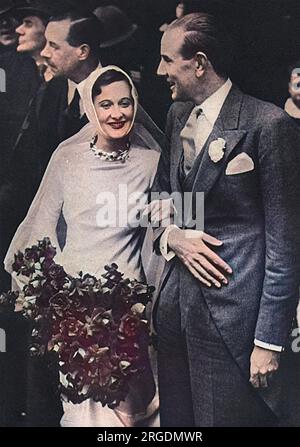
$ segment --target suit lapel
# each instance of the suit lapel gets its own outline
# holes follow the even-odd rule
[[[240,111],[243,99],[243,94],[236,88],[233,86],[225,101],[211,134],[208,139],[202,150],[195,161],[193,168],[188,175],[186,180],[192,183],[192,191],[195,192],[203,191],[206,197],[219,176],[224,169],[228,158],[231,152],[236,146],[246,133],[246,131],[238,129]],[[212,141],[217,140],[217,138],[223,138],[226,144],[223,158],[217,162],[213,162],[209,155],[209,147]]]

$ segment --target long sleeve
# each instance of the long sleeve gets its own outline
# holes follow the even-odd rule
[[[255,334],[255,338],[263,342],[281,346],[285,345],[287,336],[291,326],[291,322],[296,308],[298,297],[300,244],[300,185],[299,181],[300,173],[300,131],[288,117],[283,115],[274,119],[266,126],[262,130],[260,138],[259,155],[259,162],[262,196],[265,218],[266,245],[265,268],[265,276]]]
[[[60,148],[58,148],[53,155],[49,164],[37,193],[24,220],[18,228],[10,246],[4,262],[6,270],[11,273],[11,266],[14,259],[14,255],[18,250],[22,251],[44,237],[49,237],[52,243],[57,248],[57,254],[60,254],[59,246],[56,233],[56,227],[62,209],[63,203],[64,186],[63,181],[63,172],[66,162],[61,154]]]
[[[34,106],[35,102],[34,100],[20,130],[15,144],[11,154],[10,162],[2,179],[0,189],[0,199],[1,219],[7,219],[7,215],[14,214],[19,222],[24,218],[35,195],[41,180],[41,173],[39,159],[39,149],[36,143],[36,120],[34,114]],[[18,199],[18,205],[17,210],[15,204]]]

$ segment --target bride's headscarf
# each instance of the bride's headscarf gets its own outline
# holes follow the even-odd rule
[[[100,67],[90,74],[85,82],[82,94],[83,107],[88,119],[88,124],[81,129],[78,133],[61,143],[59,147],[63,147],[70,144],[80,144],[91,140],[99,130],[102,134],[102,130],[98,120],[92,97],[93,87],[99,77],[110,70],[114,70],[123,74],[128,81],[131,88],[131,92],[134,105],[134,114],[131,126],[128,132],[130,132],[130,136],[131,144],[140,147],[154,150],[160,152],[162,147],[165,143],[164,136],[160,129],[156,125],[145,111],[138,103],[138,95],[133,82],[126,72],[116,66],[111,65],[104,67]]]
[[[4,263],[7,271],[12,273],[12,264],[14,260],[14,254],[36,243],[38,239],[42,239],[46,235],[51,238],[52,243],[57,249],[58,254],[56,259],[59,263],[60,246],[55,229],[57,222],[50,222],[47,216],[47,200],[49,200],[47,193],[47,182],[51,179],[55,184],[57,175],[55,165],[63,165],[65,154],[70,154],[74,146],[91,141],[97,131],[101,129],[93,102],[92,95],[93,87],[97,79],[104,73],[110,70],[114,70],[124,74],[129,83],[134,104],[134,114],[131,128],[129,129],[130,135],[131,145],[144,148],[153,149],[157,151],[162,150],[156,136],[160,132],[144,110],[138,107],[138,98],[136,90],[130,77],[122,70],[118,67],[114,66],[108,66],[104,68],[98,68],[87,78],[82,95],[85,111],[89,121],[79,132],[61,143],[53,154],[42,181],[37,194],[33,201],[26,217],[17,230],[6,255]],[[134,121],[137,111],[141,112],[141,122],[137,123]],[[57,203],[57,208],[62,207],[62,203]],[[23,285],[18,285],[19,289]],[[12,285],[15,289],[16,284]],[[38,213],[39,219],[36,218]]]
[[[131,94],[133,101],[134,112],[131,125],[127,133],[130,132],[134,124],[135,117],[137,112],[138,100],[138,95],[135,87],[130,77],[120,68],[116,66],[111,65],[103,68],[99,68],[94,71],[89,77],[85,83],[82,97],[84,109],[88,119],[91,124],[93,125],[95,132],[99,132],[104,135],[106,134],[101,127],[99,122],[94,103],[92,96],[93,88],[97,80],[105,73],[111,71],[119,72],[126,78],[131,89]]]

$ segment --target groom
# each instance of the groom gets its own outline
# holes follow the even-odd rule
[[[230,82],[228,71],[232,56],[230,39],[213,17],[202,12],[188,15],[172,23],[162,37],[161,56],[158,74],[166,78],[175,102],[169,112],[167,126],[169,149],[162,154],[156,181],[156,189],[160,192],[205,192],[204,230],[224,243],[216,247],[217,241],[187,228],[188,223],[184,221],[181,229],[170,225],[155,242],[156,246],[169,261],[163,276],[155,317],[158,340],[159,380],[161,405],[161,421],[163,426],[275,426],[282,415],[280,401],[281,373],[280,360],[284,360],[284,353],[298,297],[300,242],[300,140],[298,131],[288,116],[275,106],[245,95]],[[229,278],[219,267],[220,259],[217,254],[233,269]]]

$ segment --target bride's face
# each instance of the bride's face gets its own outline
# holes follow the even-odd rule
[[[103,132],[108,139],[120,139],[126,136],[131,128],[134,112],[133,100],[131,94],[130,88],[126,81],[116,81],[108,85],[101,87],[101,93],[94,98],[94,105],[101,128]]]

